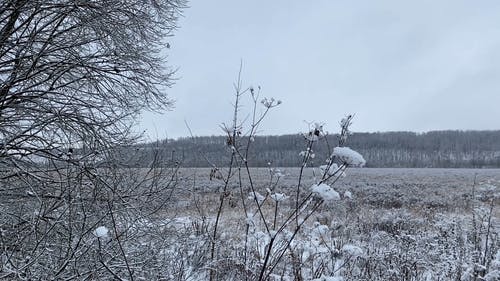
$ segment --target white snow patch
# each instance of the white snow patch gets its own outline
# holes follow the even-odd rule
[[[355,257],[363,255],[363,250],[359,247],[351,244],[347,244],[342,247],[342,251],[346,253],[351,256]]]
[[[496,190],[497,188],[497,186],[490,184],[482,184],[484,185],[480,185],[477,189],[479,191],[488,192],[492,192]]]
[[[255,195],[254,192],[250,192],[248,198],[250,200],[255,200],[255,198],[260,205],[265,199],[265,196],[261,195],[259,192],[255,192]]]
[[[107,227],[103,226],[98,226],[93,232],[94,235],[99,238],[107,238],[109,235],[109,229]]]
[[[270,170],[272,175],[273,176],[274,176],[278,178],[284,177],[284,175],[280,169],[272,169]]]
[[[281,202],[285,200],[288,196],[284,195],[286,194],[280,193],[275,193],[269,196],[273,199],[273,200],[277,202]]]
[[[337,192],[328,185],[323,183],[319,184],[320,185],[315,184],[310,188],[314,195],[315,195],[326,201],[339,200],[340,196],[338,192]]]
[[[324,241],[329,240],[330,236],[331,238],[330,231],[330,230],[328,226],[320,224],[321,223],[315,223],[315,227],[312,229],[311,233],[311,237],[316,239]]]
[[[349,190],[346,190],[344,193],[344,198],[352,199],[353,195],[352,194]]]
[[[247,213],[246,221],[247,225],[251,226],[255,225],[255,223],[254,219],[253,214]]]
[[[352,166],[358,166],[363,167],[366,163],[366,162],[362,155],[348,147],[335,147],[333,151],[332,157],[333,156],[338,157],[340,160]]]

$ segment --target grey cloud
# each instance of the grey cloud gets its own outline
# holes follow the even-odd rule
[[[163,115],[145,114],[140,126],[155,135],[173,137],[186,136],[185,118],[196,135],[221,134],[219,125],[231,119],[232,85],[237,75],[240,59],[244,60],[243,79],[246,85],[263,85],[263,95],[283,99],[283,105],[272,112],[263,129],[264,134],[295,133],[304,129],[303,120],[326,122],[330,131],[336,130],[338,120],[346,113],[357,113],[353,130],[361,131],[460,129],[499,129],[500,112],[494,105],[500,103],[500,56],[496,53],[500,46],[500,3],[495,1],[319,1],[197,1],[191,2],[179,29],[171,40],[170,63],[180,67],[178,84],[168,91],[177,101],[176,109]]]

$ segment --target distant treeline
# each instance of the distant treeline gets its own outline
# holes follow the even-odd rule
[[[367,161],[367,167],[423,167],[462,168],[479,168],[500,167],[500,131],[434,131],[425,133],[402,132],[364,133],[353,133],[348,140],[347,146],[361,153]],[[166,161],[176,161],[185,167],[207,167],[212,163],[219,166],[227,165],[230,154],[230,148],[227,143],[227,138],[223,136],[204,136],[206,137],[182,138],[175,140],[168,139],[141,145],[135,149],[141,151],[143,164],[147,164],[154,157],[160,157]],[[251,142],[251,153],[247,160],[251,166],[260,167],[267,166],[269,162],[273,167],[291,167],[300,165],[301,158],[299,154],[306,147],[306,139],[301,135],[265,136],[258,136]],[[322,165],[329,154],[329,150],[336,146],[338,135],[329,135],[325,140],[320,140],[313,148],[315,156],[310,165]],[[242,138],[241,146],[246,144],[249,138]]]

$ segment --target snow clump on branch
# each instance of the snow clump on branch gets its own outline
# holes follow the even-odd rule
[[[275,194],[271,194],[270,196],[274,201],[279,202],[286,200],[288,196],[284,195],[286,194],[280,193],[273,193]]]
[[[357,166],[362,167],[367,163],[361,154],[353,150],[348,147],[335,147],[333,151],[332,157],[337,157],[343,162],[351,166]]]
[[[98,226],[93,232],[94,235],[99,238],[107,238],[109,234],[109,231],[107,227],[103,226]]]
[[[362,256],[363,254],[363,250],[359,247],[351,244],[347,244],[342,247],[342,251],[350,256],[355,257]]]
[[[327,201],[340,200],[340,196],[338,192],[337,192],[327,184],[322,183],[318,185],[314,184],[311,188],[312,193],[317,197],[321,198],[322,200]]]
[[[276,100],[273,98],[267,99],[269,98],[265,98],[261,100],[261,104],[263,104],[266,108],[270,108],[275,107],[281,104],[283,102],[280,100]]]
[[[255,200],[259,203],[257,204],[262,204],[262,202],[267,198],[261,194],[260,193],[255,191],[256,192],[250,192],[248,196],[248,199],[251,200]]]

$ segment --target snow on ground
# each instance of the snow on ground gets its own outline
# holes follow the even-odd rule
[[[475,265],[473,261],[476,246],[472,240],[474,231],[472,217],[474,212],[478,229],[476,235],[481,236],[479,247],[485,244],[484,234],[488,228],[496,236],[500,231],[498,201],[500,170],[422,169],[350,169],[347,177],[341,178],[334,184],[327,183],[317,184],[313,169],[305,169],[302,190],[304,197],[309,191],[324,199],[341,199],[332,204],[324,204],[296,236],[290,246],[298,261],[302,263],[302,274],[305,280],[397,280],[405,271],[415,275],[412,280],[449,280],[461,273],[463,280],[483,265]],[[248,246],[248,257],[256,258],[249,268],[258,268],[263,262],[270,240],[275,237],[275,248],[283,247],[282,240],[291,237],[291,232],[278,233],[272,226],[275,202],[286,196],[285,201],[280,201],[277,221],[285,219],[288,212],[294,208],[298,169],[282,168],[282,173],[286,175],[274,186],[270,186],[269,169],[253,169],[253,180],[262,208],[263,215],[267,217],[271,230],[268,234],[263,226],[257,208],[248,208],[248,215],[243,212],[238,183],[230,184],[220,227],[220,242],[216,251],[225,257],[230,257],[234,264],[224,269],[228,274],[238,272],[242,249]],[[206,179],[202,168],[197,170],[196,182],[203,187],[203,191],[187,192],[178,202],[183,209],[172,207],[180,218],[178,231],[186,232],[185,237],[192,237],[190,241],[202,249],[204,238],[209,240],[211,227],[193,237],[187,233],[195,231],[194,226],[203,221],[212,226],[220,194],[217,190],[217,183]],[[488,271],[483,273],[485,280],[495,280],[500,257],[498,239],[492,242],[492,235],[488,241],[492,253]],[[270,276],[272,280],[293,280],[292,257],[288,252],[279,268]],[[254,200],[253,194],[243,193],[248,206]],[[193,272],[203,272],[203,267],[192,266],[189,270]],[[192,261],[191,255],[185,255],[185,265]],[[491,200],[496,200],[492,214],[489,207]],[[185,169],[187,183],[192,182]],[[471,195],[476,177],[475,195]],[[239,280],[234,276],[225,280]],[[487,219],[491,213],[491,224]],[[368,277],[367,272],[374,274]]]

